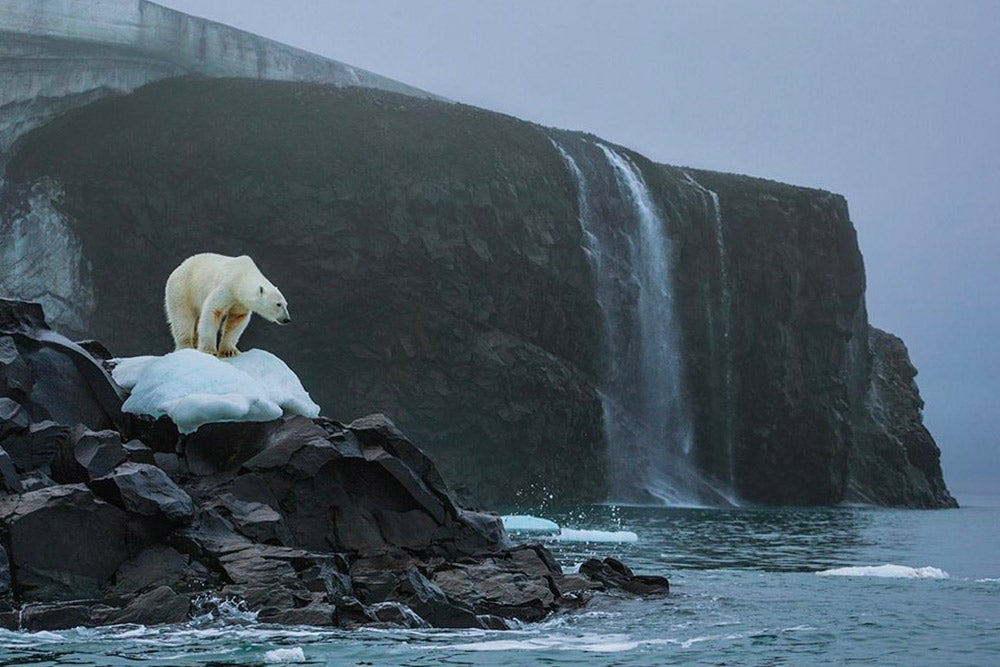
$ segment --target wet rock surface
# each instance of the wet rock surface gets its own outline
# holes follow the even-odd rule
[[[220,604],[236,605],[262,622],[337,626],[507,628],[512,620],[533,621],[582,603],[596,591],[663,594],[667,587],[641,589],[624,565],[613,573],[564,575],[544,546],[512,547],[498,516],[460,508],[431,460],[382,414],[370,415],[346,425],[324,418],[293,417],[260,424],[214,424],[169,443],[170,429],[120,412],[122,395],[95,357],[50,330],[35,305],[0,299],[0,334],[13,342],[3,351],[8,361],[45,351],[46,366],[26,364],[0,385],[0,542],[0,626],[36,630],[124,623],[178,623]],[[90,422],[58,423],[46,400],[77,400],[82,406],[61,406],[61,414],[96,418]],[[64,389],[84,386],[89,390],[77,398]]]

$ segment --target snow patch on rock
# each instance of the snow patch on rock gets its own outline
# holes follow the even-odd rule
[[[278,357],[263,350],[249,350],[234,358],[222,359],[191,349],[184,349],[160,357],[148,356],[119,359],[112,373],[114,380],[132,393],[122,407],[125,412],[156,417],[167,415],[182,433],[192,433],[204,424],[217,422],[270,421],[288,415],[319,416],[320,409],[305,390],[296,374]]]

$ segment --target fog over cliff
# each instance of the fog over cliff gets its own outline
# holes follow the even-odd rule
[[[370,70],[444,96],[554,126],[590,131],[638,150],[658,161],[750,174],[833,190],[847,196],[868,271],[867,301],[872,323],[903,336],[918,368],[927,424],[942,446],[944,471],[957,491],[996,490],[1000,456],[1000,419],[994,407],[1000,388],[1000,350],[994,341],[1000,317],[993,287],[1000,279],[1000,249],[995,226],[1000,194],[1000,133],[995,82],[1000,60],[994,32],[1000,21],[1000,4],[966,1],[959,12],[947,4],[887,2],[795,3],[577,3],[570,13],[563,2],[417,2],[394,0],[275,3],[268,0],[165,0],[165,5],[219,21]]]

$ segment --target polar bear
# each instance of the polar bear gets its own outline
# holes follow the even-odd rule
[[[249,256],[232,257],[211,253],[201,253],[187,258],[168,277],[165,290],[165,309],[176,349],[195,348],[203,352],[221,357],[231,357],[239,354],[236,343],[248,324],[252,313],[256,313],[273,322],[283,325],[291,322],[287,302],[280,291],[263,275]],[[221,326],[222,332],[221,339],[216,342]]]

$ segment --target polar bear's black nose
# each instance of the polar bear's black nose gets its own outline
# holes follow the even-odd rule
[[[290,317],[286,317],[284,318],[279,320],[279,324],[285,325],[286,324],[290,323]]]

